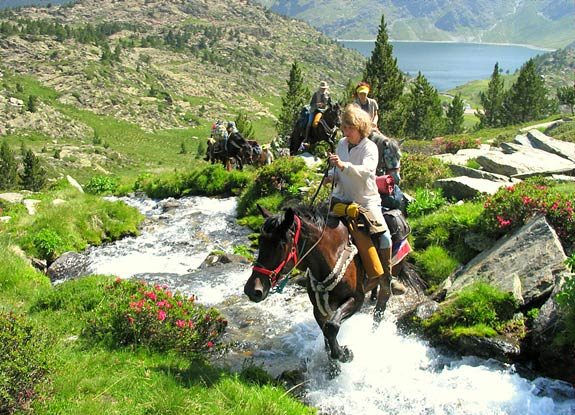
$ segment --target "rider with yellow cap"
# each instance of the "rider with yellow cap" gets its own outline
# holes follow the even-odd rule
[[[366,82],[361,81],[356,87],[354,95],[355,98],[354,102],[362,108],[366,112],[369,114],[372,124],[373,129],[377,129],[378,119],[378,111],[379,109],[377,101],[373,99],[368,97],[370,90],[370,85]]]

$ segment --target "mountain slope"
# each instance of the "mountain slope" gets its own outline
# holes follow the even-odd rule
[[[337,87],[360,73],[364,61],[358,54],[343,48],[305,24],[279,16],[261,7],[242,0],[221,1],[135,0],[118,1],[108,0],[86,0],[71,5],[9,10],[0,15],[0,24],[18,27],[19,33],[1,33],[0,38],[0,69],[30,76],[56,92],[58,102],[132,122],[148,130],[189,126],[234,117],[240,109],[253,117],[273,120],[278,110],[279,97],[285,88],[291,63],[295,60],[301,62],[312,88],[323,78]],[[92,32],[103,32],[105,36],[91,41]],[[104,59],[103,54],[113,55],[118,49],[118,59]]]
[[[429,40],[485,42],[531,44],[544,47],[557,48],[565,46],[575,39],[573,20],[575,16],[575,3],[571,0],[407,0],[356,0],[352,2],[341,0],[257,0],[261,3],[279,13],[303,19],[330,36],[346,39],[372,39],[376,36],[381,15],[385,14],[390,37],[397,40]]]

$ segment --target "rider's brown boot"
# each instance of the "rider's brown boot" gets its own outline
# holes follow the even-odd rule
[[[391,291],[393,295],[403,295],[407,291],[407,287],[403,283],[393,276],[391,271],[392,267],[391,260],[392,252],[391,248],[383,248],[378,250],[378,252],[384,271],[384,278],[386,278],[385,283],[389,283]]]

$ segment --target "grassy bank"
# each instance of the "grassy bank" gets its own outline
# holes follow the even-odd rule
[[[0,350],[4,358],[0,364],[0,412],[32,412],[38,414],[182,414],[311,414],[316,412],[286,394],[285,388],[257,367],[247,367],[237,374],[211,364],[200,354],[184,355],[176,350],[161,351],[154,347],[117,340],[106,324],[99,326],[97,338],[92,335],[97,317],[117,303],[110,300],[109,285],[115,280],[109,276],[92,276],[52,286],[47,276],[33,268],[27,259],[17,253],[22,247],[30,255],[41,257],[43,252],[33,236],[40,234],[48,226],[64,245],[51,245],[56,256],[69,240],[77,244],[70,249],[80,250],[85,243],[95,244],[119,238],[133,230],[133,226],[142,219],[138,212],[126,206],[122,221],[117,222],[110,220],[111,213],[118,210],[116,203],[79,193],[65,187],[34,196],[42,200],[37,215],[30,216],[17,205],[2,204],[3,214],[12,215],[12,220],[0,225],[0,319],[3,327]],[[54,199],[67,200],[63,205],[52,205]],[[100,240],[94,241],[95,229],[99,230]],[[15,395],[8,392],[16,387]]]

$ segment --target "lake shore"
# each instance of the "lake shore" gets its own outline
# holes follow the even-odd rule
[[[392,43],[433,43],[456,44],[468,44],[485,45],[506,46],[510,46],[523,47],[534,50],[538,50],[546,52],[552,52],[558,49],[545,48],[533,45],[526,44],[508,43],[480,42],[453,41],[445,40],[438,41],[422,40],[398,40],[390,39],[389,41]],[[358,42],[367,43],[376,41],[375,37],[374,39],[334,39],[338,42]]]

